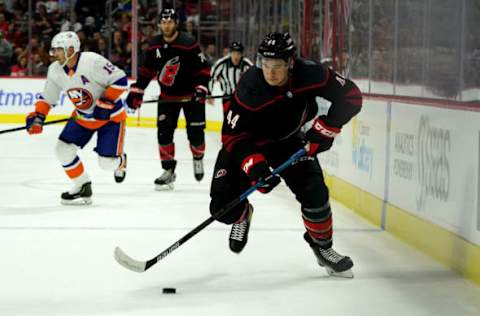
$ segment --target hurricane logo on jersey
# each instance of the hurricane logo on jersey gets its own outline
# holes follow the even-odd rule
[[[163,68],[158,78],[159,82],[167,86],[172,86],[179,71],[180,65],[179,57],[177,56],[167,61],[167,62]]]
[[[75,107],[80,110],[85,110],[91,107],[93,103],[93,97],[91,93],[87,90],[82,88],[73,88],[66,91],[66,94]]]
[[[221,169],[216,172],[218,173],[216,173],[214,178],[216,179],[224,176],[227,174],[227,170],[225,169]]]

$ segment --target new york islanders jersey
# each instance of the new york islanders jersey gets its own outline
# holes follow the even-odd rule
[[[64,67],[57,61],[53,63],[49,67],[46,82],[40,99],[36,101],[36,109],[55,106],[61,91],[64,91],[69,100],[73,103],[75,109],[71,116],[76,118],[78,124],[89,129],[96,129],[108,123],[108,121],[94,119],[93,114],[97,99],[103,97],[113,102],[116,106],[111,110],[110,121],[119,122],[125,120],[126,114],[123,101],[120,97],[123,92],[127,89],[127,78],[125,72],[114,65],[102,56],[92,52],[83,52],[79,53],[77,64],[72,68]]]

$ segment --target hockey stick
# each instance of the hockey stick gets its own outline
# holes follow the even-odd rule
[[[142,261],[136,260],[127,255],[120,247],[116,246],[114,253],[114,257],[119,264],[128,269],[139,273],[145,271],[167,256],[214,221],[224,215],[237,205],[244,200],[260,186],[264,183],[263,182],[259,182],[251,187],[238,197],[230,202],[217,213],[207,219],[173,244],[155,257],[146,261]],[[302,148],[291,156],[288,160],[272,171],[272,176],[277,175],[297,160],[303,156],[306,152],[304,148]]]
[[[0,134],[6,133],[13,132],[21,130],[24,130],[28,128],[25,126],[21,126],[23,127],[19,127],[5,130],[0,131]],[[43,124],[44,126],[68,121],[71,118],[63,118],[65,119],[60,119],[46,122]]]
[[[142,104],[147,103],[158,103],[162,104],[175,103],[187,103],[192,101],[192,98],[179,98],[177,99],[160,99],[143,101]],[[229,98],[231,98],[231,95],[217,95],[213,96],[206,96],[206,99]]]

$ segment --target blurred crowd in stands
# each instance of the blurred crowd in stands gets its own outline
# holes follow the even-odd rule
[[[130,75],[131,67],[132,36],[131,31],[131,1],[113,1],[112,29],[109,29],[106,17],[106,0],[78,0],[74,1],[62,0],[32,0],[32,15],[28,9],[28,0],[0,0],[0,76],[10,76],[15,77],[28,75],[28,65],[31,61],[32,76],[45,76],[49,65],[52,61],[49,50],[52,37],[60,31],[76,31],[81,41],[83,51],[93,51],[110,58],[112,62],[123,69]],[[158,4],[155,0],[139,0],[138,20],[139,18],[138,63],[142,63],[149,40],[157,33]],[[175,4],[178,11],[181,30],[185,30],[198,40],[197,29],[199,22],[199,8],[204,15],[213,9],[207,2],[200,9],[197,1],[182,1],[176,0]],[[207,57],[212,61],[216,49],[211,43],[203,47]],[[168,5],[168,1],[163,1],[164,5]]]

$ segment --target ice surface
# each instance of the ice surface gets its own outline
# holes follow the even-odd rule
[[[126,270],[113,259],[113,250],[118,245],[136,259],[149,259],[164,250],[209,216],[209,184],[216,154],[220,146],[219,133],[207,133],[206,176],[202,183],[194,180],[191,157],[184,130],[177,130],[175,136],[178,164],[176,188],[173,192],[159,192],[154,190],[153,180],[161,174],[155,129],[127,129],[126,149],[129,160],[127,179],[121,184],[114,183],[113,174],[98,168],[96,155],[92,150],[95,140],[79,154],[93,181],[93,206],[60,206],[60,193],[71,186],[54,155],[54,145],[62,126],[48,126],[42,135],[30,136],[23,132],[0,135],[0,315],[210,315],[232,316],[239,315],[386,315],[390,316],[441,315],[480,315],[480,289],[445,267],[369,224],[341,205],[333,203],[335,248],[338,252],[351,256],[355,263],[353,280],[328,278],[325,270],[317,266],[313,254],[302,238],[303,228],[299,206],[283,184],[268,195],[254,193],[251,198],[255,209],[248,245],[239,256],[228,250],[229,227],[215,222],[149,270],[140,274]],[[163,287],[176,287],[177,294],[162,295]],[[15,125],[0,125],[2,130]]]

